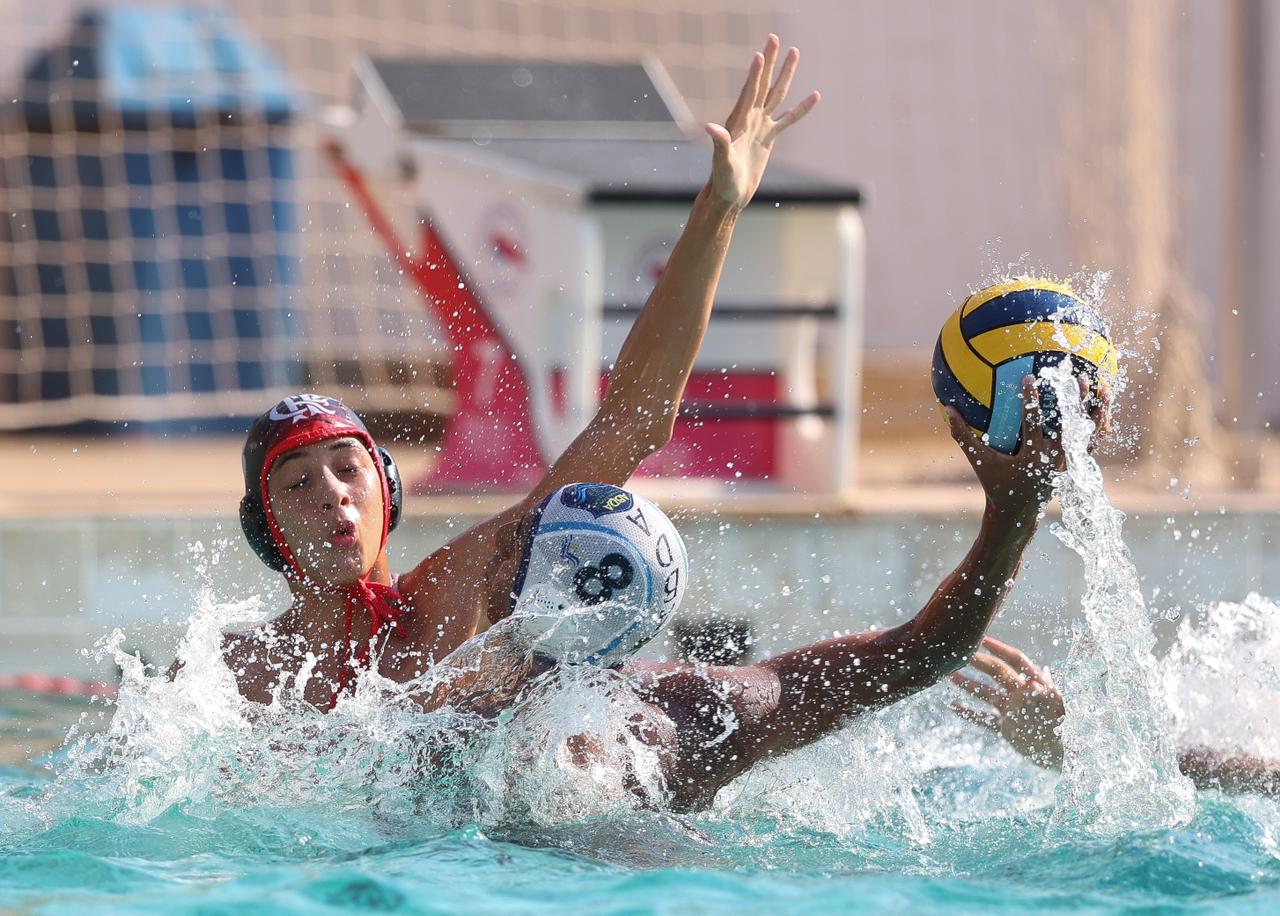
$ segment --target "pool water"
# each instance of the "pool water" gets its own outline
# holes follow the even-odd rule
[[[1280,799],[1194,790],[1175,768],[1173,748],[1203,742],[1280,758],[1280,605],[1255,595],[1211,607],[1197,624],[1183,623],[1170,653],[1156,660],[1152,622],[1105,494],[1068,416],[1072,469],[1057,537],[1080,554],[1089,586],[1057,652],[1067,705],[1063,775],[1038,769],[946,709],[954,688],[939,686],[893,708],[860,719],[811,747],[760,766],[724,790],[709,811],[682,816],[643,807],[618,776],[628,771],[657,799],[664,789],[646,749],[629,742],[623,722],[634,698],[624,675],[584,668],[550,672],[494,723],[451,712],[421,713],[412,699],[432,684],[393,685],[368,675],[328,716],[306,707],[285,690],[266,708],[243,702],[218,652],[223,628],[265,617],[267,605],[202,596],[177,650],[186,665],[172,682],[125,652],[128,634],[116,632],[98,648],[124,672],[115,705],[94,701],[62,747],[23,765],[0,768],[0,911],[138,913],[527,912],[531,913],[756,912],[1251,912],[1280,912]],[[605,755],[587,767],[567,762],[566,741],[580,733],[598,736]]]
[[[194,772],[181,801],[170,801],[175,786],[79,775],[77,786],[25,768],[0,771],[0,815],[7,825],[0,847],[0,906],[50,912],[556,912],[831,912],[1024,912],[1037,909],[1116,913],[1133,907],[1271,913],[1280,907],[1279,807],[1273,800],[1202,793],[1186,824],[1132,828],[1101,836],[1087,826],[1054,824],[1054,779],[967,731],[924,700],[861,725],[735,786],[713,811],[686,817],[618,809],[559,823],[468,823],[462,811],[441,817],[437,788],[397,785],[370,771],[364,782],[327,781],[323,766],[310,770],[306,788],[231,768],[231,755],[221,758],[226,784],[215,792]]]
[[[417,714],[368,682],[330,716],[289,707],[265,714],[238,701],[224,667],[198,664],[172,684],[125,662],[125,681],[111,721],[27,766],[0,768],[0,907],[45,912],[617,912],[869,912],[1184,911],[1275,912],[1280,906],[1280,801],[1258,796],[1200,792],[1183,811],[1178,785],[1148,786],[1148,795],[1168,795],[1168,806],[1133,805],[1112,792],[1105,810],[1074,810],[1058,775],[1037,768],[946,710],[944,686],[856,723],[814,746],[760,768],[723,791],[713,810],[685,816],[640,809],[604,775],[565,771],[554,760],[557,737],[608,727],[608,712],[626,683],[609,672],[588,672],[551,681],[497,728],[468,731],[456,717]],[[1274,730],[1267,730],[1280,693],[1280,606],[1252,595],[1245,603],[1218,605],[1202,625],[1185,628],[1161,680],[1180,734],[1195,741],[1210,733],[1260,753],[1276,753]],[[240,608],[212,604],[198,611],[181,650],[194,658]],[[1133,763],[1120,762],[1109,777],[1122,783]],[[112,712],[95,701],[87,718]],[[1107,767],[1096,754],[1080,765]]]

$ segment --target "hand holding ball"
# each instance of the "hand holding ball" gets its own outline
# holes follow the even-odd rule
[[[984,434],[991,447],[1009,455],[1019,451],[1023,413],[1021,382],[1027,374],[1039,378],[1041,369],[1069,360],[1074,374],[1087,380],[1091,398],[1098,398],[1099,381],[1115,377],[1118,358],[1101,317],[1066,286],[1043,279],[1023,279],[991,286],[970,295],[943,326],[933,355],[932,378],[935,394],[944,406],[954,405],[969,426]],[[1040,404],[1046,430],[1055,434],[1060,420],[1055,391],[1047,384],[1040,384]]]

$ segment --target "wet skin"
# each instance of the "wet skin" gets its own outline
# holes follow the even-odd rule
[[[672,806],[686,809],[708,804],[720,787],[762,759],[809,744],[865,711],[887,705],[938,681],[971,657],[1017,571],[1062,455],[1041,427],[1036,391],[1026,379],[1023,445],[1015,457],[989,450],[952,409],[951,429],[988,497],[980,532],[970,552],[914,617],[900,626],[805,646],[750,667],[714,668],[674,665],[631,669],[636,690],[652,712],[633,726],[638,737],[660,750]],[[683,393],[709,321],[715,291],[737,218],[755,193],[777,136],[817,104],[816,92],[788,111],[780,111],[799,60],[795,48],[786,54],[774,81],[780,43],[771,35],[762,53],[754,55],[739,100],[723,125],[706,125],[714,147],[711,176],[696,201],[664,271],[622,346],[599,412],[525,499],[431,554],[397,582],[407,607],[393,632],[378,636],[377,670],[396,682],[410,681],[510,611],[511,591],[533,510],[544,497],[569,483],[590,480],[624,487],[643,459],[670,441]],[[345,636],[345,590],[365,562],[369,581],[390,583],[386,552],[374,550],[380,537],[381,494],[368,477],[374,458],[321,448],[316,454],[283,457],[267,488],[288,542],[320,576],[320,583],[289,581],[294,601],[278,619],[250,633],[228,637],[227,659],[246,698],[269,703],[275,685],[289,682],[313,657],[316,666],[302,696],[325,709],[342,677],[343,654],[333,651]],[[484,667],[427,699],[428,707],[480,704],[475,710],[490,714],[517,696],[532,669],[514,678],[497,652]],[[370,632],[370,616],[357,608],[351,632],[360,640]],[[308,483],[291,491],[292,471],[306,470]],[[354,524],[359,536],[351,544],[349,528],[336,529],[344,521]]]
[[[352,662],[349,653],[338,649],[346,639],[347,590],[360,576],[373,583],[393,584],[386,549],[382,542],[384,504],[376,460],[357,438],[343,437],[289,450],[275,462],[267,479],[267,496],[282,535],[306,577],[287,576],[292,599],[290,606],[274,620],[246,632],[227,634],[223,653],[244,697],[269,704],[280,685],[295,689],[298,674],[310,671],[301,698],[321,708],[327,708]],[[495,550],[494,530],[519,530],[519,524],[496,525],[497,518],[465,534],[459,551],[446,546],[398,581],[404,612],[394,627],[377,634],[374,648],[378,674],[400,684],[417,677],[474,631],[474,620],[487,610],[490,590],[488,572]],[[351,638],[361,644],[372,636],[372,620],[365,607],[352,608]],[[439,613],[442,604],[460,611],[450,615]]]
[[[336,587],[349,585],[376,565],[380,553],[384,509],[379,474],[368,451],[358,439],[348,437],[320,442],[291,450],[276,462],[267,480],[268,498],[282,535],[309,579],[323,586]]]
[[[771,34],[762,51],[753,54],[739,98],[723,123],[704,126],[712,142],[711,173],[694,203],[663,272],[632,327],[614,365],[609,385],[595,416],[527,496],[501,514],[470,529],[423,560],[395,583],[405,597],[406,611],[393,632],[379,639],[378,672],[398,682],[416,677],[508,611],[512,578],[504,564],[523,520],[543,498],[569,482],[590,481],[624,486],[644,459],[670,441],[681,400],[708,325],[718,283],[736,223],[761,182],[777,138],[814,108],[820,96],[813,91],[791,108],[783,108],[800,56],[794,48],[782,55],[777,37]],[[277,620],[255,632],[229,638],[227,654],[245,695],[266,703],[276,682],[299,671],[310,654],[318,659],[306,699],[327,705],[326,695],[340,681],[342,657],[332,649],[345,635],[345,603],[340,590],[290,582],[294,602]],[[297,535],[303,543],[300,553],[315,553],[316,569],[332,583],[346,582],[354,568],[324,548],[326,487],[330,502],[344,485],[339,468],[311,479],[323,484],[297,503]],[[384,551],[369,566],[369,581],[391,582]],[[358,609],[351,630],[361,640],[371,631],[369,615]],[[373,539],[362,532],[359,543],[365,563]],[[358,511],[361,521],[378,516],[372,506]]]

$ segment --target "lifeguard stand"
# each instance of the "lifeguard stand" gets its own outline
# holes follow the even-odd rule
[[[390,251],[421,291],[449,336],[459,407],[446,430],[440,461],[424,489],[528,486],[588,421],[626,332],[657,278],[710,169],[711,144],[691,139],[691,118],[657,61],[623,64],[419,59],[361,61],[355,109],[330,118],[338,168]],[[774,163],[738,226],[721,281],[711,328],[697,363],[672,444],[646,462],[642,472],[691,478],[760,482],[798,491],[843,493],[853,485],[857,432],[864,250],[858,190]],[[413,209],[422,233],[420,253],[411,254],[365,179],[371,174],[398,182],[397,205]]]

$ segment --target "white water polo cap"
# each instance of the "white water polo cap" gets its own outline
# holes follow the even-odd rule
[[[531,641],[535,654],[559,663],[595,664],[611,668],[623,662],[656,636],[681,603],[688,584],[688,563],[684,543],[670,519],[655,504],[627,490],[607,484],[575,483],[555,491],[538,507],[513,590],[513,618],[518,618],[520,629]]]

